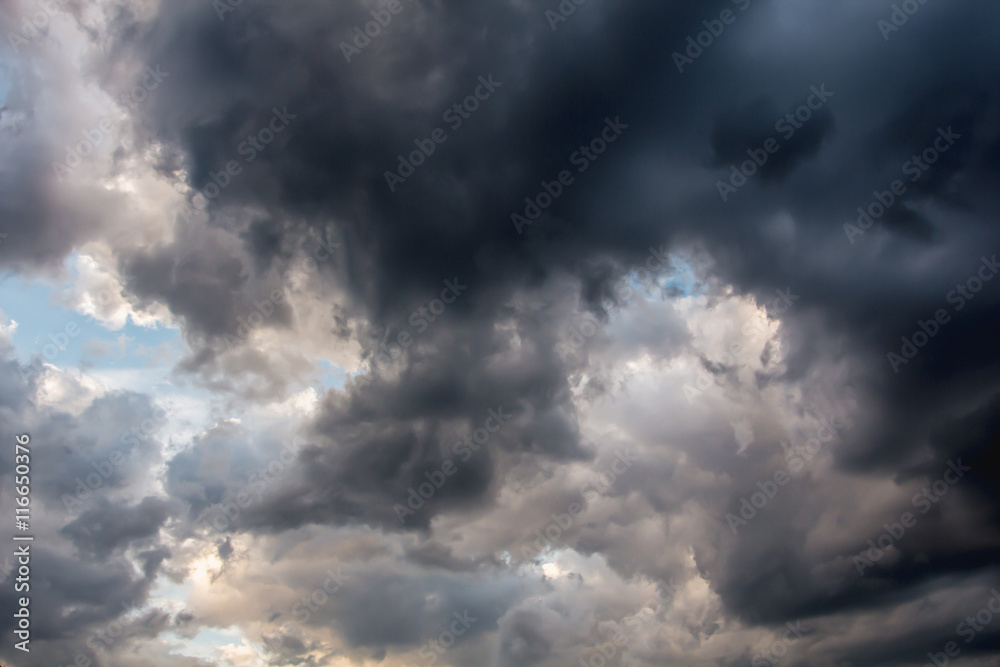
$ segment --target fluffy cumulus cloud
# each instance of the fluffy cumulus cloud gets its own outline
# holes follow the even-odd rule
[[[268,0],[13,0],[0,5],[0,413],[0,535],[17,546],[17,436],[30,436],[30,591],[14,590],[20,571],[11,545],[0,556],[4,664],[195,667],[323,666],[988,665],[1000,659],[1000,526],[999,236],[1000,110],[996,8],[986,2],[722,0],[698,3],[517,0],[272,1]],[[30,644],[16,634],[22,595],[30,595]]]

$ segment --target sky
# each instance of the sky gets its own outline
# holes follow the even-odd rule
[[[648,667],[1000,665],[1000,263],[1000,89],[999,5],[985,0],[722,0],[619,3],[605,0],[96,0],[0,1],[0,542],[0,662],[18,667]],[[27,525],[17,526],[18,498],[30,497]],[[27,441],[29,490],[18,480]]]

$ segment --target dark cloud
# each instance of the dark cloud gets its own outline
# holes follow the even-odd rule
[[[155,537],[170,515],[169,503],[153,497],[147,497],[133,507],[112,504],[103,497],[96,500],[94,505],[64,527],[61,532],[72,540],[80,554],[102,560],[118,549],[129,546],[134,541]]]
[[[748,160],[752,159],[760,165],[758,169],[749,168],[744,171],[757,171],[763,179],[784,178],[800,163],[818,153],[824,139],[833,131],[833,116],[827,107],[820,107],[814,112],[811,106],[797,116],[798,111],[804,104],[778,112],[774,105],[761,101],[742,109],[728,112],[718,119],[712,133],[711,141],[716,160],[716,166],[728,168],[734,164],[739,168]],[[810,95],[802,100],[817,106],[824,102],[814,93],[807,91]]]
[[[371,17],[367,3],[245,1],[220,20],[210,3],[181,0],[134,12],[124,6],[112,13],[90,74],[116,94],[135,84],[134,65],[160,66],[171,74],[132,115],[116,164],[121,176],[137,155],[194,204],[211,193],[205,213],[167,214],[169,232],[139,247],[118,247],[113,232],[123,224],[119,195],[77,183],[62,186],[48,165],[83,119],[69,118],[45,128],[30,116],[41,82],[29,75],[8,91],[3,123],[0,262],[11,271],[48,272],[87,242],[107,242],[126,275],[126,296],[135,308],[166,307],[182,328],[189,351],[174,373],[234,403],[268,404],[291,396],[308,372],[307,346],[325,344],[376,368],[324,394],[305,426],[311,439],[214,539],[212,552],[229,566],[247,540],[326,530],[373,530],[387,540],[420,540],[403,549],[405,565],[442,577],[501,571],[507,538],[560,515],[578,494],[580,468],[602,472],[610,442],[640,448],[644,462],[589,507],[558,543],[632,580],[684,572],[703,580],[722,607],[679,626],[694,642],[646,647],[643,659],[657,665],[710,645],[715,665],[751,658],[759,648],[742,636],[726,653],[711,643],[734,626],[767,631],[805,617],[832,641],[815,650],[825,664],[902,664],[947,641],[958,620],[905,606],[933,595],[954,603],[997,581],[996,476],[999,281],[970,283],[1000,248],[996,225],[1000,99],[997,95],[996,8],[974,2],[926,3],[886,40],[877,25],[894,11],[890,1],[825,6],[770,0],[632,5],[586,2],[552,31],[545,2],[404,0],[401,12],[348,64],[339,45]],[[146,550],[143,587],[175,556],[155,539],[177,512],[184,538],[206,528],[206,512],[254,485],[250,477],[275,458],[283,440],[222,419],[169,456],[163,481],[169,500],[142,494],[112,499],[137,473],[129,462],[61,531],[83,558],[116,564],[131,549]],[[349,645],[381,658],[435,636],[452,610],[470,604],[487,620],[472,635],[491,633],[498,664],[558,664],[590,635],[570,629],[560,609],[522,607],[514,595],[487,595],[441,580],[418,586],[407,573],[368,571],[319,613]],[[114,394],[95,400],[80,417],[53,412],[45,422],[23,392],[6,388],[4,407],[33,423],[61,453],[39,457],[40,498],[54,507],[114,444],[95,416],[117,423],[151,407],[144,397]],[[816,466],[794,480],[736,536],[722,518],[783,464],[786,440],[805,439],[809,413],[828,409],[853,420]],[[908,505],[912,487],[931,483],[959,457],[973,468],[944,503],[925,514],[894,554],[862,577],[850,558]],[[781,326],[750,359],[721,360],[698,346],[729,334],[719,329],[733,298],[766,306]],[[720,399],[686,403],[683,382],[657,394],[639,377],[645,368],[676,369],[705,370]],[[893,611],[918,616],[913,628],[878,643],[846,624]],[[301,350],[284,357],[238,328],[276,290],[291,297],[262,319],[260,331]],[[717,184],[772,136],[781,149],[724,200]],[[574,178],[521,235],[510,220],[565,170]],[[652,247],[670,256],[670,288],[616,290],[636,283]],[[392,191],[385,178],[437,128],[449,137]],[[725,10],[736,16],[682,72],[672,58]],[[512,415],[466,462],[454,447],[501,407]],[[401,526],[397,508],[450,461],[457,469]],[[822,85],[833,95],[787,138],[776,126]],[[488,75],[501,85],[455,128],[444,111],[468,98]],[[870,227],[845,233],[898,179],[907,188]],[[616,120],[628,127],[581,171],[572,160]],[[341,245],[305,279],[299,269],[304,247],[317,239]],[[891,360],[941,309],[950,315],[905,363]],[[597,315],[596,332],[570,356],[559,350],[584,314]],[[910,169],[943,132],[957,137],[927,168]],[[506,483],[527,461],[545,470],[513,495]],[[152,439],[129,446],[146,466],[162,454]],[[290,634],[282,650],[294,657],[320,648]],[[703,284],[698,295],[677,286],[687,265]],[[316,309],[335,322],[319,334],[306,324]],[[426,611],[435,585],[447,589],[447,603]],[[730,418],[754,432],[753,442],[738,442]],[[994,634],[987,632],[975,650],[994,658]],[[787,311],[769,305],[788,290],[797,296]],[[446,305],[447,280],[468,286]],[[622,387],[642,410],[617,404]],[[249,149],[267,128],[274,140]]]
[[[32,664],[69,664],[79,653],[94,659],[94,648],[85,643],[91,634],[143,607],[169,551],[155,547],[153,538],[167,517],[168,502],[150,497],[131,507],[108,501],[109,496],[141,486],[144,466],[155,459],[154,438],[165,419],[147,395],[122,393],[95,397],[88,409],[77,416],[39,403],[38,386],[54,379],[48,370],[33,376],[31,368],[6,356],[0,365],[5,391],[0,398],[0,407],[7,416],[2,429],[4,440],[14,444],[16,435],[30,433],[32,530],[37,541],[31,543],[30,591],[32,621]],[[14,446],[0,452],[2,507],[13,516]],[[9,579],[0,594],[4,608],[15,609],[17,595]],[[161,623],[148,619],[131,629],[153,637],[163,628]],[[97,479],[78,496],[77,486],[92,473]],[[123,557],[125,549],[142,547],[145,541],[147,550],[134,553],[135,561]],[[13,617],[1,621],[4,633],[13,633]],[[60,539],[60,532],[71,539],[77,554]],[[5,657],[16,656],[8,642]]]

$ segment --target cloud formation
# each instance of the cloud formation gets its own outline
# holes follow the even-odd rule
[[[74,369],[69,349],[52,357],[14,345],[17,324],[6,317],[0,388],[4,440],[31,433],[36,525],[32,654],[0,648],[14,664],[70,664],[78,654],[103,665],[397,665],[922,664],[955,640],[965,665],[996,660],[1000,633],[988,622],[967,643],[956,627],[990,600],[1000,548],[996,450],[1000,436],[996,190],[1000,151],[995,29],[1000,10],[982,3],[737,1],[683,3],[403,0],[396,2],[103,0],[86,7],[66,2],[27,43],[9,39],[0,61],[0,263],[11,276],[71,285],[67,306],[107,326],[173,329],[180,343],[161,379],[134,384],[120,368]],[[1,32],[22,34],[38,7],[15,1],[0,8]],[[145,611],[99,650],[87,638],[128,613],[129,604]],[[1,450],[0,507],[13,510],[11,446]],[[75,151],[82,164],[64,173],[52,166]],[[338,566],[347,575],[334,592],[323,584]]]

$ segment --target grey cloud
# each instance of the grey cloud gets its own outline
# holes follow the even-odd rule
[[[805,616],[832,637],[852,634],[835,623],[935,593],[954,599],[961,584],[995,578],[997,391],[997,283],[988,283],[958,310],[947,296],[996,251],[997,171],[996,8],[973,2],[925,3],[887,42],[875,23],[893,12],[891,1],[806,4],[777,0],[641,5],[586,2],[552,32],[542,2],[413,2],[350,64],[337,46],[372,9],[363,3],[245,2],[222,20],[202,1],[159,4],[150,14],[117,13],[94,71],[109,90],[129,83],[118,62],[160,63],[173,77],[133,114],[136,151],[155,155],[157,173],[177,187],[204,191],[230,159],[243,168],[198,217],[177,223],[171,242],[120,254],[130,297],[143,306],[162,301],[179,320],[191,351],[175,371],[220,394],[263,403],[289,394],[297,368],[284,368],[261,349],[225,349],[218,343],[261,298],[290,279],[302,238],[337,238],[346,249],[316,271],[318,289],[339,322],[329,339],[357,342],[365,360],[377,359],[379,343],[409,333],[413,343],[373,379],[326,392],[310,424],[312,443],[232,528],[232,539],[349,526],[433,540],[407,550],[408,566],[469,576],[495,567],[501,547],[475,524],[493,519],[498,533],[513,533],[518,517],[501,482],[522,459],[563,470],[600,464],[582,426],[592,411],[618,419],[619,437],[641,448],[648,460],[612,498],[619,504],[597,523],[573,528],[565,543],[628,576],[663,575],[690,565],[721,601],[727,623],[766,628]],[[680,392],[643,412],[610,408],[614,382],[601,365],[641,359],[666,369],[685,360],[694,336],[677,312],[616,319],[579,355],[563,359],[557,348],[578,316],[617,299],[613,285],[659,246],[711,257],[706,312],[735,293],[765,305],[789,285],[802,300],[781,316],[781,332],[763,354],[784,356],[745,384],[736,367],[704,360],[730,402],[688,407]],[[29,122],[3,153],[10,174],[0,208],[0,262],[15,271],[50,269],[86,240],[106,238],[114,197],[105,193],[64,194],[45,165],[60,143]],[[794,482],[736,538],[720,517],[781,463],[783,433],[760,395],[785,391],[802,402],[851,387],[860,398],[856,426],[829,449],[829,464]],[[853,506],[853,486],[877,479],[888,496],[905,483],[928,478],[954,456],[975,464],[946,511],[927,514],[898,561],[882,563],[870,578],[849,579],[851,550],[869,536],[840,533],[890,520]],[[370,574],[326,609],[348,644],[376,655],[432,637],[443,615],[416,622],[436,580],[423,589],[390,569]],[[239,488],[273,441],[221,426],[199,437],[169,462],[164,486],[194,517]],[[498,656],[509,664],[546,664],[570,634],[553,616],[499,595]],[[515,416],[402,528],[392,507],[452,456],[451,445],[480,425],[486,410],[502,405]],[[775,122],[823,83],[836,93],[761,170],[724,203],[715,186],[734,162],[775,134]],[[445,121],[442,114],[487,73],[504,83],[393,193],[384,175]],[[843,229],[896,179],[907,179],[904,164],[949,126],[962,137],[852,244]],[[165,521],[163,509],[122,507],[122,526],[99,544],[82,529],[94,525],[96,504],[67,528],[83,551],[106,556]],[[905,634],[881,645],[861,640],[822,650],[825,664],[903,664],[912,657]],[[74,436],[54,487],[61,493],[84,466],[76,452],[105,441],[60,415],[45,429]],[[739,17],[681,75],[670,56],[727,8]],[[886,357],[941,307],[953,318],[896,374]],[[565,168],[576,180],[519,236],[509,220]],[[570,157],[598,136],[606,118],[619,118],[630,127],[583,173]],[[442,281],[458,276],[469,288],[421,331],[410,315],[440,294]],[[239,146],[268,122],[277,107],[296,116],[271,144],[247,161]],[[742,454],[725,419],[737,404],[759,437]],[[556,474],[534,510],[556,511],[574,487]],[[288,304],[266,322],[269,330],[294,342],[298,313]],[[32,82],[12,88],[4,115],[32,110]],[[950,624],[925,614],[924,638],[947,638]],[[714,642],[717,619],[690,621],[699,642]],[[212,470],[212,453],[231,452],[234,469]],[[581,407],[573,393],[585,376],[594,405]],[[670,529],[691,543],[666,547],[655,533]],[[977,649],[991,659],[997,646],[988,632]],[[735,647],[717,665],[750,658]],[[10,392],[11,410],[29,410],[24,399]]]

